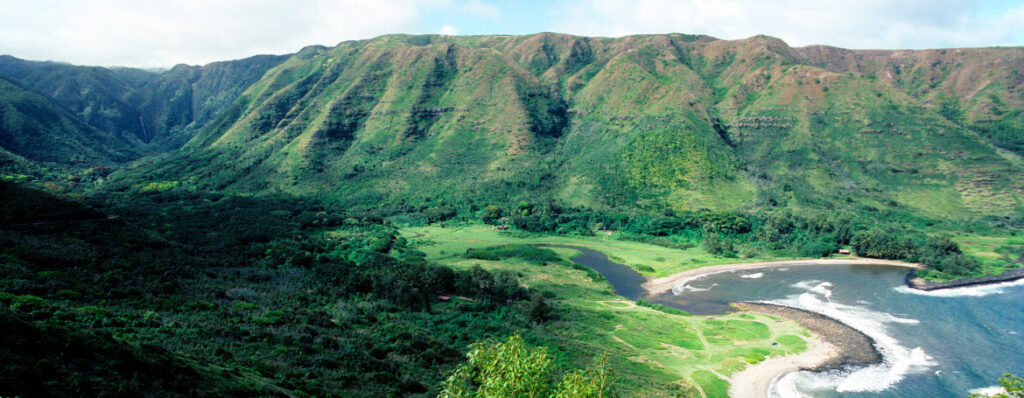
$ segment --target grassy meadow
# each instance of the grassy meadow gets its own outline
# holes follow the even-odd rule
[[[412,241],[419,242],[417,249],[427,253],[429,259],[446,260],[461,258],[467,249],[515,243],[570,245],[585,247],[603,252],[612,260],[629,266],[646,276],[653,277],[667,276],[683,271],[707,266],[748,262],[786,260],[796,257],[779,257],[766,253],[748,258],[729,258],[710,254],[703,248],[698,246],[685,249],[677,249],[637,242],[617,240],[614,233],[599,233],[595,236],[580,237],[574,236],[545,236],[497,230],[487,225],[465,225],[446,227],[433,225],[421,227],[410,227],[401,230],[402,235]]]
[[[652,268],[645,274],[660,276],[696,267],[734,262],[738,259],[717,258],[698,248],[679,250],[633,242],[618,241],[608,236],[578,238],[568,237],[536,237],[518,238],[512,233],[492,230],[487,226],[445,227],[433,226],[401,230],[409,245],[427,254],[427,260],[462,270],[479,265],[490,271],[505,270],[515,273],[523,284],[542,293],[555,310],[555,318],[543,326],[531,329],[525,337],[531,342],[556,348],[558,361],[575,366],[584,366],[593,357],[607,352],[614,371],[618,388],[625,396],[686,396],[727,397],[728,377],[750,364],[757,363],[768,357],[804,351],[809,332],[791,321],[754,313],[735,313],[719,316],[676,315],[641,306],[616,295],[608,283],[591,279],[586,272],[558,263],[539,265],[515,258],[493,261],[466,258],[466,250],[515,243],[545,243],[585,246],[604,252],[612,258],[638,269]],[[577,250],[558,248],[552,250],[566,261],[578,254]]]

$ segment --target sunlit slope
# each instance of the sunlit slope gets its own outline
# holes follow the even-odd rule
[[[1024,154],[1024,72],[1024,49],[1017,47],[910,50],[849,50],[820,46],[800,49],[801,55],[811,62],[836,71],[877,79],[892,85],[914,98],[922,106],[930,109],[955,122],[976,131],[996,145],[1018,155]]]
[[[933,216],[962,216],[974,214],[996,214],[1021,205],[1022,184],[1020,168],[979,135],[945,118],[889,85],[876,80],[849,76],[802,65],[781,65],[765,73],[777,77],[765,82],[754,98],[745,93],[718,103],[717,110],[727,128],[730,140],[759,186],[764,187],[762,202],[772,205],[786,204],[798,206],[817,207],[836,202],[854,202],[867,207],[906,207]]]
[[[980,115],[960,88],[948,94],[964,109],[955,115],[935,107],[933,97],[914,95],[907,82],[842,71],[813,48],[793,49],[780,40],[762,36],[733,41],[677,34],[623,37],[615,39],[539,34],[528,36],[386,36],[366,41],[346,42],[332,48],[309,47],[269,71],[245,91],[223,115],[200,131],[182,150],[137,171],[156,179],[193,181],[213,188],[246,191],[285,191],[375,202],[387,201],[421,204],[435,199],[479,205],[522,198],[559,199],[569,204],[609,208],[735,209],[763,206],[791,207],[833,205],[903,210],[934,216],[998,214],[1020,206],[1021,163],[1012,150],[999,148],[991,135],[976,128]],[[1001,100],[1006,109],[1020,109],[1010,97]],[[999,123],[1015,123],[1007,111]]]

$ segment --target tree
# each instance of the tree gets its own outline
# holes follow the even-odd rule
[[[546,302],[541,294],[537,292],[533,292],[531,295],[528,307],[528,316],[530,321],[534,323],[542,323],[548,319],[549,319],[551,308]]]
[[[594,368],[584,371],[574,370],[564,375],[555,392],[552,396],[556,398],[593,398],[610,397],[614,395],[610,388],[612,379],[607,367],[608,358],[603,354],[598,360]]]
[[[720,237],[718,233],[709,233],[704,237],[703,246],[705,250],[714,255],[719,255],[721,254],[726,255],[734,251],[733,245],[731,240]]]
[[[919,249],[918,260],[930,268],[950,275],[961,276],[971,275],[980,271],[981,265],[979,261],[973,258],[966,256],[961,250],[959,246],[950,236],[944,234],[927,238],[926,244]]]
[[[972,394],[970,398],[1024,398],[1024,380],[1012,374],[1008,373],[999,379],[1000,386],[1006,391],[992,395],[978,394]]]
[[[799,253],[801,256],[812,257],[826,257],[836,250],[833,244],[820,241],[814,241],[805,244],[800,248]]]
[[[503,213],[501,208],[495,205],[487,205],[483,211],[481,217],[482,221],[489,224],[495,222],[502,217]]]
[[[915,244],[910,238],[903,236],[903,232],[875,228],[868,231],[863,231],[855,234],[851,242],[855,253],[860,256],[874,258],[901,260],[912,258],[916,255]]]
[[[530,348],[526,346],[521,336],[517,334],[509,337],[507,341],[487,344],[475,344],[467,355],[467,362],[455,369],[442,385],[441,398],[468,398],[485,397],[490,398],[521,397],[538,398],[542,397],[559,398],[601,398],[614,396],[611,386],[612,382],[607,366],[607,358],[602,357],[591,370],[584,371],[574,370],[567,373],[556,383],[553,373],[554,369],[550,355],[546,347]]]

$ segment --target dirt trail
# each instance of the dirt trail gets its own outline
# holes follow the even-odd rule
[[[697,335],[704,346],[705,356],[705,361],[711,362],[710,361],[712,355],[711,352],[711,347],[699,327],[693,322],[691,322],[691,325],[694,329]]]
[[[625,300],[602,300],[593,302],[604,305],[611,308],[622,309],[630,309],[638,307],[633,301]],[[625,304],[623,306],[609,305],[605,303]]]

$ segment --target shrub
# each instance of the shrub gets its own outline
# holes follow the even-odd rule
[[[955,276],[966,276],[978,273],[981,269],[981,265],[979,261],[963,254],[958,244],[947,235],[940,235],[927,238],[926,242],[918,251],[918,260],[930,268],[940,272]]]
[[[484,260],[489,261],[499,261],[501,258],[494,252],[488,249],[480,248],[472,248],[468,249],[465,255],[467,258]]]
[[[555,378],[556,368],[546,347],[534,348],[527,347],[520,335],[512,335],[507,341],[488,344],[475,344],[467,356],[467,362],[457,368],[442,385],[441,397],[518,397],[522,396],[539,397],[545,396],[556,397],[598,397],[613,396],[606,358],[602,358],[590,369],[586,371],[573,370],[564,374],[560,381]]]
[[[899,232],[888,230],[876,229],[858,233],[853,238],[852,245],[854,250],[857,255],[867,257],[900,260],[909,259],[915,257],[916,253],[914,242],[909,238],[902,236]]]
[[[804,244],[799,251],[800,256],[809,257],[826,257],[835,251],[835,247],[834,244],[819,241],[815,241]]]
[[[543,265],[547,263],[563,263],[564,261],[553,251],[549,249],[526,244],[510,244],[510,245],[487,247],[489,248],[472,248],[467,250],[466,257],[471,258],[492,261],[496,261],[511,258],[517,258],[535,265]]]
[[[724,255],[733,252],[734,250],[732,241],[728,239],[722,238],[716,233],[708,233],[704,239],[703,246],[705,250],[714,255]],[[732,257],[736,257],[734,253]]]

